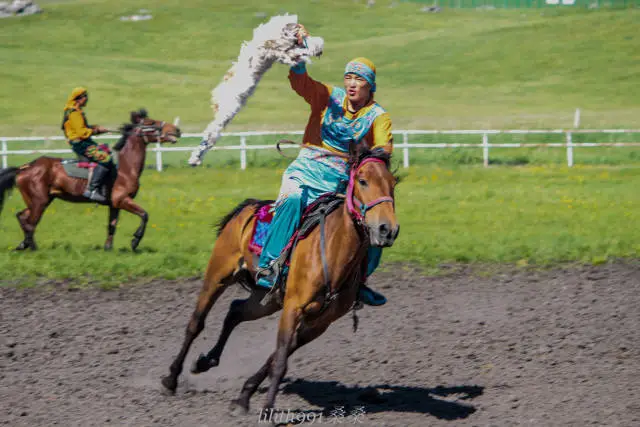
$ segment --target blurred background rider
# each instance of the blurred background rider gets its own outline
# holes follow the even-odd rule
[[[99,134],[109,132],[105,128],[97,125],[91,126],[88,123],[83,108],[88,104],[88,92],[86,88],[80,87],[76,87],[71,93],[65,105],[62,126],[65,136],[70,144],[72,149],[76,155],[85,157],[91,161],[97,163],[83,196],[97,202],[106,202],[106,196],[100,193],[100,189],[110,175],[114,165],[112,158],[109,152],[101,148],[91,137]]]

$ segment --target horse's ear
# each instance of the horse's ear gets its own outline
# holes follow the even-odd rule
[[[138,111],[133,111],[130,113],[131,123],[134,124],[138,124],[148,116],[148,114],[146,110],[142,108]]]
[[[353,141],[349,146],[349,155],[350,163],[357,165],[365,154],[369,153],[369,149],[364,142],[357,143]]]
[[[350,144],[349,145],[349,155],[350,163],[355,164],[353,163],[357,163],[357,160],[359,156],[358,154],[359,152],[359,144],[352,140]]]

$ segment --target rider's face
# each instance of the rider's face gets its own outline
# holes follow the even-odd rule
[[[370,96],[370,85],[365,79],[355,74],[350,73],[344,76],[344,84],[347,96],[352,105],[361,107],[365,103],[367,102]]]
[[[87,105],[88,101],[88,95],[84,95],[84,96],[78,99],[78,105],[81,107],[83,107]]]

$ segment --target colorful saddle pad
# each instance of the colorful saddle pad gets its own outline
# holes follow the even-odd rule
[[[255,214],[256,219],[251,239],[248,246],[249,251],[259,256],[261,255],[263,248],[274,213],[274,203],[269,203],[259,208]]]
[[[319,223],[319,215],[327,215],[344,203],[340,196],[330,193],[322,196],[305,208],[302,215],[300,225],[282,252],[288,251],[293,245],[296,240],[301,240],[307,237],[310,233]],[[254,224],[254,228],[249,245],[249,250],[260,257],[275,211],[275,201],[261,206],[255,213],[256,220]]]

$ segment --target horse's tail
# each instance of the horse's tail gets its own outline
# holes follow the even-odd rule
[[[255,205],[257,209],[267,204],[273,203],[273,200],[246,199],[239,204],[216,224],[217,233],[218,237],[222,231],[230,221],[234,218],[247,207],[250,206]]]
[[[11,168],[0,169],[0,212],[1,214],[4,203],[5,197],[5,193],[9,193],[12,188],[16,186],[16,178],[21,168],[13,167],[9,167]]]

